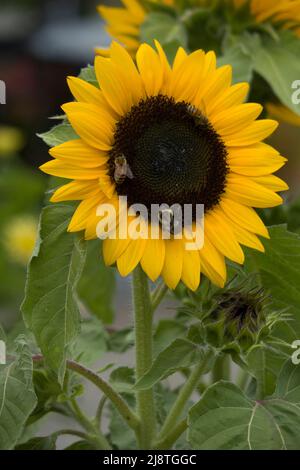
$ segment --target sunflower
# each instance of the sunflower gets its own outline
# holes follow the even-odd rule
[[[300,35],[300,1],[298,0],[233,0],[235,7],[239,8],[249,4],[251,14],[253,15],[257,23],[264,23],[270,21],[274,24],[282,25],[286,29],[290,29],[295,31],[297,35]]]
[[[109,203],[119,209],[117,196],[126,196],[130,205],[137,203],[144,204],[150,211],[153,204],[204,204],[205,239],[203,248],[196,250],[187,249],[186,239],[139,237],[135,239],[130,236],[105,239],[103,243],[104,260],[107,265],[116,265],[121,275],[126,276],[139,264],[153,282],[161,275],[169,288],[175,288],[181,279],[193,291],[199,286],[201,272],[218,286],[224,286],[226,279],[225,258],[241,264],[245,261],[241,244],[264,252],[264,248],[258,236],[268,237],[268,231],[252,207],[264,208],[280,205],[283,199],[276,193],[287,189],[286,183],[272,174],[285,164],[286,160],[274,149],[263,141],[277,128],[277,122],[269,119],[256,120],[263,109],[259,104],[243,103],[249,91],[248,83],[231,85],[232,69],[229,65],[217,68],[215,53],[200,50],[188,54],[180,47],[171,67],[160,44],[155,42],[156,50],[146,44],[140,45],[136,57],[137,67],[124,47],[115,42],[111,46],[109,59],[97,55],[95,61],[95,71],[100,89],[78,78],[68,77],[69,86],[76,101],[65,104],[62,108],[79,137],[50,149],[53,159],[40,167],[45,173],[74,180],[57,189],[52,197],[51,202],[81,200],[68,227],[69,232],[85,231],[85,239],[96,239],[98,224],[102,217],[97,214],[98,205]],[[118,183],[115,177],[116,159],[122,155],[126,159],[132,174]],[[122,212],[118,215],[134,221],[136,217]]]
[[[139,0],[122,0],[124,7],[115,7],[99,6],[98,10],[100,14],[107,23],[106,29],[110,36],[122,43],[133,56],[136,52],[140,43],[140,28],[145,19],[146,12],[143,6]],[[96,48],[96,53],[103,55],[107,55],[107,50]]]
[[[140,33],[140,28],[144,21],[147,14],[146,6],[139,0],[121,0],[121,1],[125,7],[115,7],[99,6],[98,10],[102,18],[106,21],[107,25],[106,29],[110,36],[118,41],[125,46],[131,55],[135,56],[137,50],[141,42]],[[168,6],[172,6],[175,0],[152,0],[152,3],[156,3]],[[96,48],[96,53],[106,56],[108,52],[106,49]]]
[[[140,30],[141,26],[144,22],[147,12],[146,8],[140,0],[121,0],[124,6],[122,7],[115,7],[99,6],[98,10],[100,14],[107,23],[107,30],[110,36],[122,43],[133,56],[135,54],[141,41],[140,34]],[[225,6],[233,6],[237,11],[244,7],[248,7],[253,18],[258,24],[269,22],[287,29],[293,30],[296,34],[300,36],[300,0],[223,0],[221,0],[220,5],[221,8],[223,2]],[[209,0],[195,0],[193,6],[211,6],[216,3]],[[175,5],[174,0],[156,0],[155,3],[171,6]],[[96,52],[102,55],[107,55],[107,50],[96,48]]]

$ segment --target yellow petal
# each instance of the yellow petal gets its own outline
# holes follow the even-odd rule
[[[184,283],[187,287],[193,291],[197,289],[200,283],[200,260],[199,251],[184,250],[183,259],[182,274],[181,278]]]
[[[224,287],[226,279],[226,268],[224,256],[219,253],[210,242],[206,235],[203,248],[199,252],[201,266],[201,270],[205,275],[211,282],[220,287]]]
[[[109,130],[113,129],[116,123],[116,118],[111,113],[109,108],[107,109],[102,108],[92,103],[80,102],[72,101],[74,102],[65,103],[64,105],[60,106],[67,115],[74,113],[82,113],[87,114],[91,116],[99,121],[98,126],[105,126],[105,130]]]
[[[94,148],[89,146],[83,141],[79,139],[75,139],[61,144],[50,149],[49,152],[51,156],[67,163],[85,168],[91,168],[98,167],[104,165],[108,161],[109,157],[107,153]]]
[[[101,174],[101,178],[99,180],[99,186],[101,190],[106,196],[110,200],[113,196],[115,192],[115,185],[112,181],[109,175],[106,172]]]
[[[262,186],[249,178],[234,174],[230,174],[227,178],[227,185],[226,189],[225,196],[230,199],[245,205],[260,208],[274,207],[282,204],[282,198],[273,191],[269,189]]]
[[[128,91],[131,95],[132,100],[132,104],[138,103],[145,95],[144,89],[141,78],[135,65],[132,59],[126,49],[116,42],[113,42],[111,46],[111,58],[114,63],[122,70],[122,78],[125,82],[128,87]]]
[[[214,246],[210,240],[207,234],[205,232],[204,244],[200,251],[199,251],[201,267],[201,270],[203,270],[202,267],[206,266],[206,270],[211,271],[209,267],[210,265],[213,269],[213,271],[217,273],[217,277],[222,278],[225,282],[226,278],[226,267],[224,257]]]
[[[210,120],[213,125],[215,130],[222,136],[229,136],[242,130],[258,117],[262,110],[263,109],[261,105],[254,103],[246,103],[228,109],[215,115],[215,117],[210,117]]]
[[[255,249],[263,253],[265,250],[263,245],[257,236],[254,234],[245,230],[239,226],[233,223],[232,228],[232,229],[239,243],[240,243],[245,246]]]
[[[109,59],[104,58],[96,55],[95,62],[95,70],[98,81],[105,97],[108,102],[118,115],[122,116],[126,114],[132,105],[130,94],[126,88],[126,84],[121,79],[118,67]]]
[[[223,66],[217,69],[211,76],[207,76],[204,84],[199,89],[195,98],[194,103],[196,107],[201,108],[204,102],[205,110],[207,105],[213,101],[211,100],[215,100],[224,93],[225,90],[230,86],[232,78],[232,67],[228,65],[227,66]]]
[[[120,256],[124,253],[128,246],[130,242],[130,238],[122,239],[116,239],[106,238],[103,242],[103,253],[104,261],[106,265],[111,265],[115,263]]]
[[[62,186],[55,191],[50,200],[52,202],[58,202],[74,200],[82,200],[87,198],[92,195],[96,195],[99,191],[98,180],[88,180],[76,181],[76,180]]]
[[[263,142],[259,142],[252,145],[247,146],[243,147],[232,147],[228,149],[228,159],[230,163],[238,163],[238,161],[242,159],[249,160],[249,165],[253,158],[261,157],[267,160],[277,158],[280,154],[276,149],[269,145]]]
[[[269,239],[268,231],[264,224],[256,212],[250,207],[245,206],[227,198],[223,197],[221,200],[220,205],[223,210],[230,219],[232,221],[236,223],[245,229]]]
[[[264,175],[266,176],[262,176],[252,177],[251,179],[259,184],[264,186],[264,187],[269,189],[273,191],[285,191],[289,189],[289,187],[283,180],[278,177],[274,175]]]
[[[105,170],[101,167],[93,168],[84,168],[70,164],[60,160],[54,159],[40,166],[40,169],[44,172],[51,175],[69,179],[88,180],[88,179],[92,180],[96,179],[105,174]]]
[[[203,71],[203,79],[210,76],[216,71],[216,65],[217,61],[215,52],[214,51],[210,51],[206,53],[204,62]]]
[[[173,64],[173,70],[179,69],[178,68],[187,57],[188,55],[184,49],[182,48],[184,47],[179,47],[176,53]]]
[[[68,232],[74,232],[79,231],[84,229],[86,225],[88,219],[95,214],[99,203],[96,198],[92,197],[91,198],[83,200],[79,205],[76,210],[74,214],[68,227]]]
[[[164,78],[164,82],[166,82],[169,80],[171,73],[171,68],[165,53],[159,42],[156,40],[154,40],[155,46],[156,47],[163,71]]]
[[[174,97],[178,101],[183,101],[192,102],[199,88],[201,78],[203,75],[203,67],[205,55],[201,49],[192,53],[182,60],[182,61],[178,67],[172,71],[171,77],[168,89],[169,94]]]
[[[68,85],[70,89],[72,94],[77,101],[81,102],[92,103],[98,106],[103,107],[107,106],[107,104],[100,89],[94,86],[78,77],[69,76],[67,79]]]
[[[165,241],[161,239],[153,239],[149,238],[147,241],[144,253],[141,260],[141,264],[142,268],[150,279],[154,282],[160,275],[162,271],[165,259]]]
[[[106,151],[111,149],[113,143],[114,127],[111,122],[111,116],[101,111],[97,112],[92,112],[92,105],[86,104],[87,108],[89,105],[90,110],[86,109],[85,111],[77,111],[72,108],[70,103],[62,107],[65,111],[72,126],[80,137],[89,145],[98,149]],[[78,105],[82,107],[84,103],[72,103],[72,105]]]
[[[226,143],[227,147],[231,147],[251,145],[261,141],[265,139],[271,135],[275,130],[278,126],[278,122],[271,120],[264,119],[266,120],[259,120],[252,123],[247,127],[236,135],[232,135],[226,139]]]
[[[95,59],[95,70],[97,78],[106,99],[118,115],[121,116],[125,115],[143,96],[141,89],[141,80],[136,70],[136,75],[132,71],[133,64],[123,57],[123,64],[126,64],[125,70],[115,61],[97,56]],[[115,42],[115,52],[117,47]],[[117,53],[121,54],[120,49]]]
[[[157,95],[161,90],[163,79],[163,69],[159,58],[155,51],[147,44],[142,44],[139,48],[136,57],[138,67],[147,95],[150,96]]]
[[[117,266],[121,276],[125,277],[126,276],[133,271],[140,261],[143,255],[146,246],[147,240],[142,238],[135,240],[131,240],[129,245],[124,253],[118,258],[117,262]]]
[[[224,217],[222,212],[220,208],[216,208],[205,217],[205,225],[204,229],[209,238],[216,248],[228,258],[235,262],[242,264],[244,261],[244,254],[240,246],[237,241],[235,236],[229,225]]]
[[[249,92],[249,83],[238,83],[226,89],[223,94],[219,95],[217,99],[213,100],[209,103],[207,103],[207,110],[210,116],[215,115],[220,112],[232,107],[240,104],[244,102]]]
[[[270,174],[281,168],[286,163],[287,159],[281,156],[273,147],[261,142],[251,146],[245,147],[231,147],[228,151],[227,160],[231,170],[235,173],[247,176],[262,176]]]
[[[164,266],[162,271],[162,275],[167,286],[171,289],[175,289],[180,280],[182,273],[184,244],[183,240],[178,240],[173,239],[169,240],[165,240],[165,259]]]
[[[227,218],[227,216],[225,212],[223,212],[223,216],[225,217],[226,221],[230,226],[238,242],[248,247],[253,248],[261,252],[265,251],[264,247],[261,242],[255,234],[243,228],[236,222],[229,218]]]

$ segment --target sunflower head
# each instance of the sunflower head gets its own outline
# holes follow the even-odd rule
[[[205,17],[205,21],[211,21],[213,10],[216,16],[212,23],[216,29],[215,33],[218,35],[218,31],[223,30],[224,22],[229,21],[234,29],[242,30],[269,23],[275,27],[289,29],[300,37],[300,5],[298,0],[222,0],[218,2],[213,2],[210,0],[195,0],[193,1],[179,2],[180,8],[185,8],[190,10],[192,8],[206,7],[210,16],[198,15],[200,19]],[[121,0],[123,6],[117,7],[98,6],[98,11],[107,24],[106,28],[111,37],[117,40],[126,47],[130,54],[134,56],[141,42],[141,28],[151,8],[151,3],[175,8],[175,13],[178,6],[175,0],[157,0],[146,2],[139,0]],[[196,45],[196,48],[204,46],[199,41],[199,26],[196,20],[195,29],[189,30],[191,25],[188,25],[189,42],[190,46]],[[98,49],[96,53],[107,55],[108,50]],[[197,38],[192,38],[194,33]]]
[[[243,288],[234,288],[221,293],[216,300],[218,304],[211,314],[208,320],[207,326],[208,336],[212,339],[218,337],[218,341],[225,347],[234,342],[238,342],[242,349],[249,347],[256,343],[263,332],[266,333],[267,320],[266,313],[267,296],[261,288],[254,288],[250,290]]]
[[[274,25],[277,26],[294,31],[298,35],[300,35],[300,5],[298,1],[294,0],[232,0],[238,12],[244,11],[242,12],[248,11],[257,24],[260,24],[269,22]]]
[[[243,103],[250,89],[246,83],[231,85],[231,66],[217,67],[215,52],[204,53],[201,49],[188,55],[179,47],[173,65],[169,63],[161,46],[156,41],[156,50],[145,43],[138,48],[135,64],[126,50],[117,43],[112,44],[109,58],[95,57],[95,71],[99,87],[94,86],[79,78],[69,77],[68,82],[75,100],[62,107],[79,138],[50,149],[52,160],[41,167],[44,172],[73,180],[53,193],[52,202],[78,200],[79,204],[70,223],[69,232],[84,231],[86,239],[103,238],[104,259],[107,265],[116,265],[121,275],[126,276],[139,264],[153,282],[161,275],[170,288],[175,288],[181,279],[192,291],[198,288],[202,272],[216,285],[223,287],[226,280],[226,258],[241,264],[245,261],[241,244],[264,252],[259,236],[268,237],[268,231],[252,207],[266,208],[279,205],[283,202],[277,192],[287,189],[286,183],[271,174],[286,162],[276,150],[261,141],[272,133],[277,126],[274,120],[256,120],[263,107],[254,103]],[[165,237],[161,214],[169,215],[176,228]],[[204,208],[199,227],[197,214],[199,205]],[[175,205],[181,214],[181,219],[175,218]],[[186,207],[191,211],[187,222],[185,216]],[[125,206],[119,203],[125,198],[128,202]],[[204,237],[204,244],[198,243],[200,236]],[[109,205],[109,214],[102,213]]]
[[[225,290],[216,291],[210,302],[211,308],[202,315],[201,323],[202,337],[210,344],[218,350],[231,353],[234,357],[243,356],[253,346],[263,342],[267,343],[274,330],[274,326],[279,322],[284,320],[285,316],[284,312],[278,312],[273,309],[268,293],[262,288],[256,285],[252,287],[254,278],[247,278],[243,282]]]

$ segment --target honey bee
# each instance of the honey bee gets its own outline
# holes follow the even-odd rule
[[[187,110],[190,115],[194,118],[196,124],[200,124],[203,122],[204,118],[204,116],[194,105],[188,104],[187,106]],[[205,105],[206,104],[202,103],[202,107],[204,110],[204,111],[206,115],[205,109]]]
[[[198,113],[196,107],[194,105],[188,104],[186,108],[187,108],[188,113],[192,115],[193,116],[197,116]]]
[[[114,178],[115,182],[119,185],[123,183],[127,177],[131,179],[134,177],[132,172],[130,168],[124,155],[120,155],[115,158],[114,163],[115,167],[114,172]]]
[[[161,209],[159,213],[159,222],[163,230],[163,231],[168,232],[172,235],[173,235],[178,232],[179,227],[180,225],[178,221],[179,220],[175,220],[175,216],[173,211],[170,208],[166,209],[168,208],[164,209]]]

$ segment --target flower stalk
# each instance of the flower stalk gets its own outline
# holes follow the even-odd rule
[[[203,374],[207,367],[207,361],[211,359],[209,354],[206,359],[202,362],[196,365],[192,371],[188,379],[181,389],[179,394],[169,413],[163,426],[159,434],[158,438],[158,442],[164,439],[164,436],[169,435],[174,429],[177,423],[183,412],[186,405],[192,394],[196,388]]]
[[[153,312],[148,282],[149,281],[139,265],[133,273],[133,283],[132,287],[134,311],[135,335],[136,374],[137,381],[145,374],[152,364],[152,324]],[[140,420],[140,428],[138,434],[139,447],[143,449],[151,449],[155,433],[156,427],[155,406],[153,388],[146,390],[136,391],[137,412]]]

